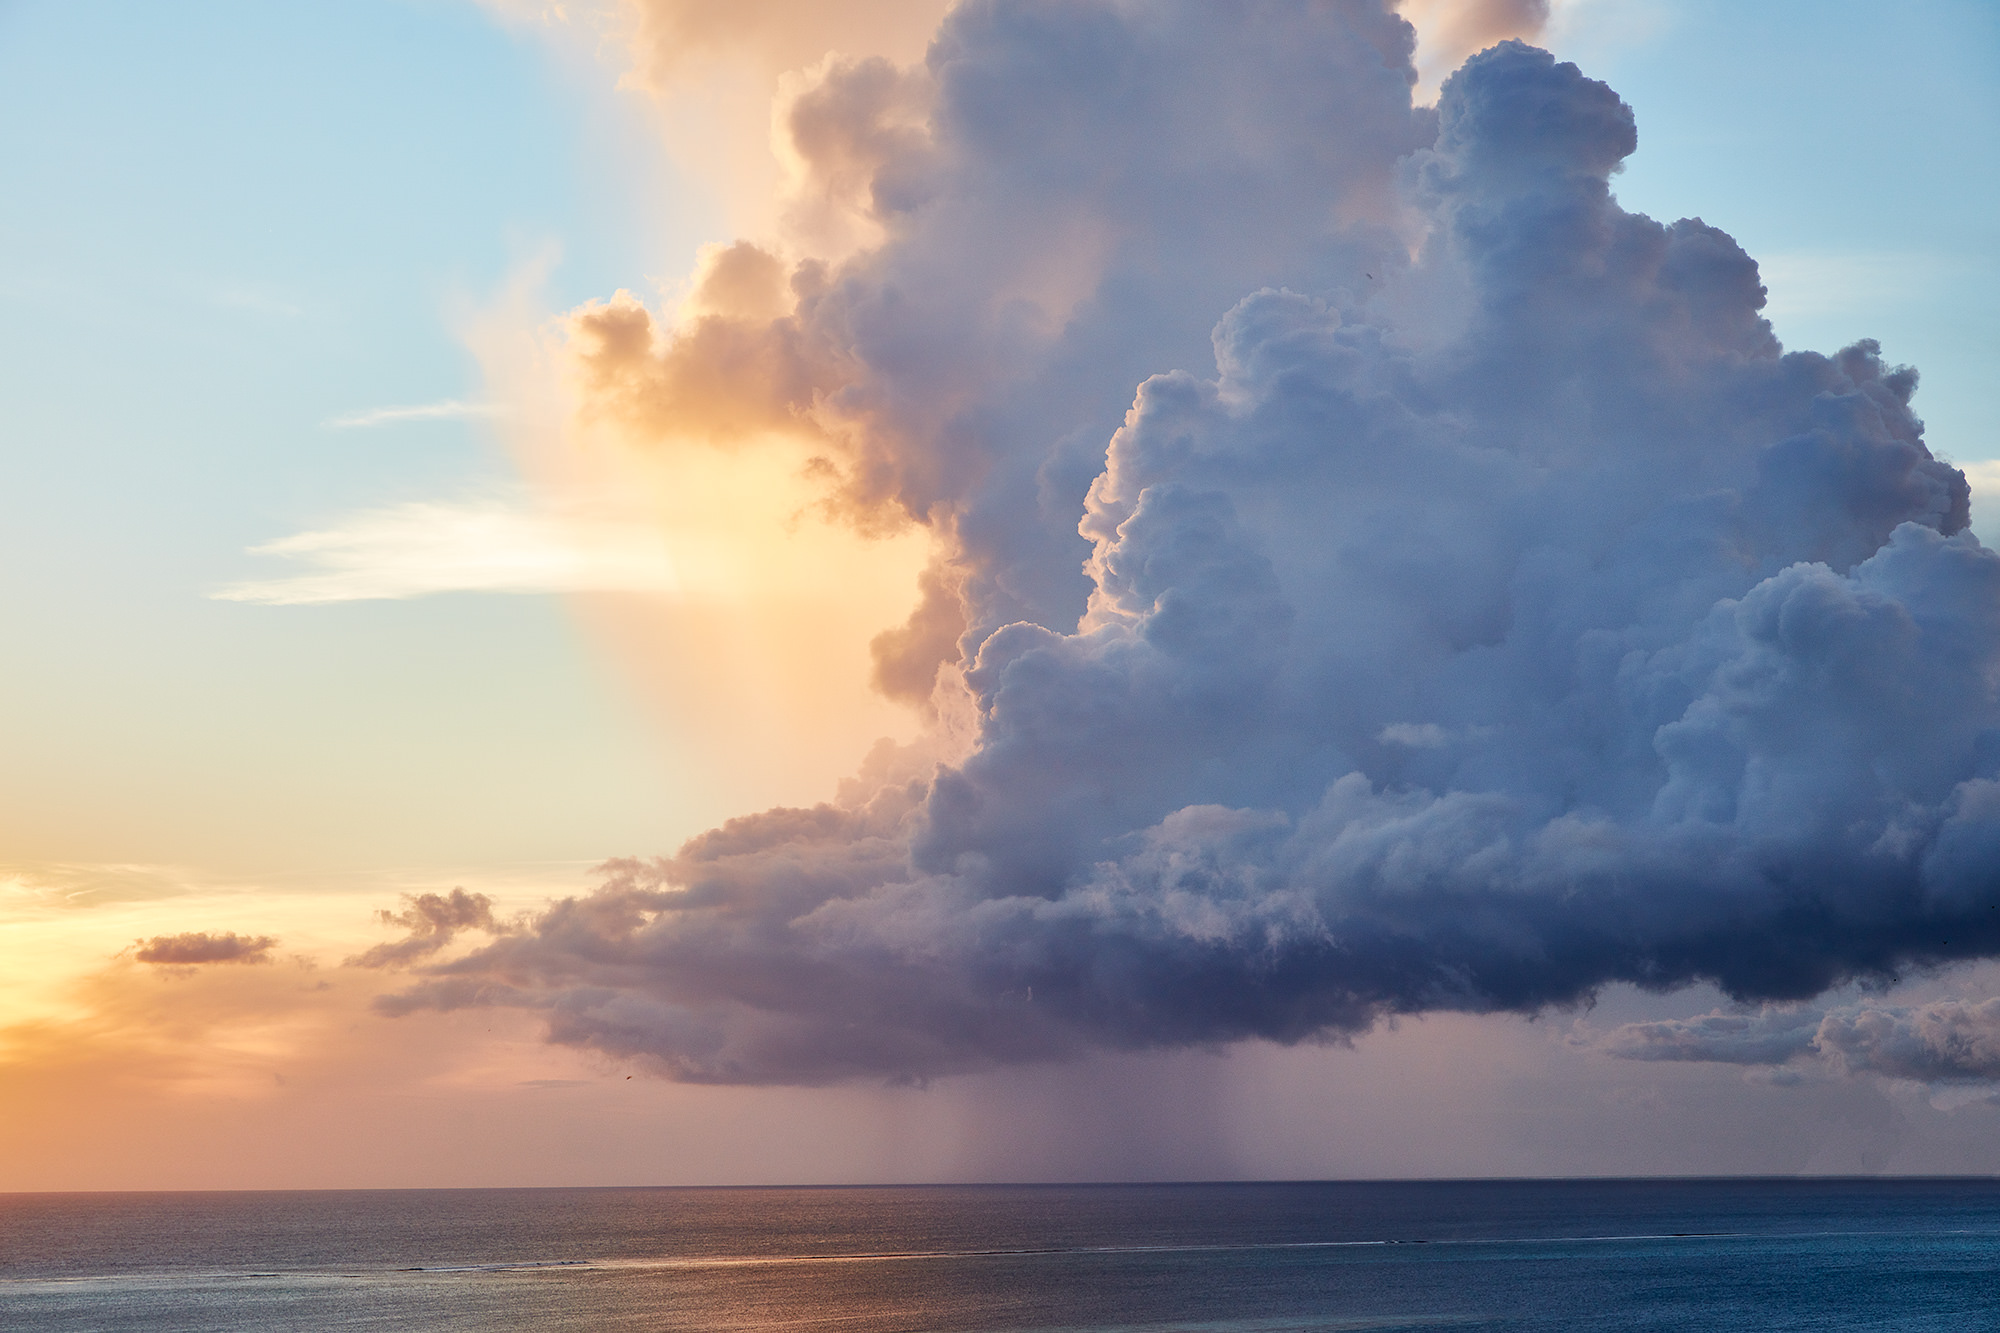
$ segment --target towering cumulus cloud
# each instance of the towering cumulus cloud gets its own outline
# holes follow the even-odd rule
[[[1665,225],[1620,209],[1608,181],[1636,143],[1632,113],[1608,87],[1518,42],[1476,54],[1446,84],[1436,110],[1411,107],[1411,30],[1376,4],[973,0],[951,11],[921,68],[832,61],[788,105],[808,199],[869,232],[845,260],[797,263],[749,246],[711,258],[712,298],[673,330],[627,299],[580,313],[576,341],[595,410],[665,434],[697,416],[715,433],[796,430],[816,440],[838,505],[859,523],[925,523],[941,551],[913,621],[877,642],[882,685],[933,710],[937,745],[877,752],[836,803],[737,818],[660,861],[612,864],[601,887],[418,977],[390,1009],[501,1003],[545,1010],[554,1036],[697,1081],[784,1082],[929,1075],[1101,1049],[1345,1035],[1399,1012],[1537,1010],[1620,980],[1660,989],[1708,978],[1740,998],[1804,998],[1845,979],[2000,951],[2000,560],[1970,537],[1965,479],[1929,453],[1910,403],[1917,379],[1864,342],[1832,356],[1781,350],[1763,318],[1757,266],[1727,235],[1695,219]]]

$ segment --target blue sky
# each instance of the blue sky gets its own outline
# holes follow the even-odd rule
[[[11,183],[0,209],[4,245],[5,584],[15,650],[3,666],[7,857],[291,866],[589,855],[672,828],[663,764],[552,598],[466,596],[297,611],[213,602],[209,590],[258,571],[245,549],[354,508],[504,484],[513,472],[479,420],[432,420],[337,430],[328,421],[366,409],[482,396],[460,327],[525,264],[554,250],[543,299],[557,310],[680,263],[704,232],[701,196],[672,184],[634,108],[575,77],[542,45],[467,4],[390,2],[334,6],[13,4],[0,11],[0,155]]]
[[[1625,206],[1663,218],[1694,215],[1730,232],[1765,268],[1775,324],[1788,346],[1828,350],[1859,337],[1878,337],[1890,359],[1916,364],[1925,376],[1919,399],[1932,446],[1963,462],[2000,456],[2000,385],[1988,369],[2000,332],[2000,177],[1987,148],[2000,126],[2000,10],[1976,0],[1931,0],[1888,6],[1851,2],[1733,5],[1700,0],[1628,4],[1596,0],[1570,8],[1571,26],[1553,34],[1558,52],[1611,84],[1638,114],[1640,147],[1616,187]],[[2000,518],[1975,518],[1983,533],[2000,535]]]

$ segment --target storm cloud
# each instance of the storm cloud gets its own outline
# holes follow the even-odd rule
[[[924,524],[940,552],[913,620],[876,641],[881,686],[929,711],[931,740],[879,748],[834,803],[736,818],[661,859],[611,862],[600,887],[463,956],[429,964],[388,1011],[494,1003],[544,1011],[553,1037],[694,1081],[764,1083],[922,1077],[1111,1048],[1342,1039],[1397,1013],[1539,1011],[1622,981],[1660,990],[1708,980],[1740,1000],[1799,1001],[1847,980],[2000,952],[2000,560],[1969,535],[1966,480],[1926,448],[1911,372],[1866,342],[1826,355],[1778,346],[1754,260],[1716,227],[1625,212],[1610,181],[1637,143],[1633,114],[1610,88],[1518,41],[1472,56],[1429,108],[1412,106],[1412,31],[1378,4],[968,0],[946,18],[923,66],[831,61],[791,101],[787,124],[817,201],[864,239],[843,259],[799,259],[749,245],[712,259],[704,297],[678,327],[626,296],[577,313],[573,344],[590,411],[678,448],[790,429],[816,441],[833,509],[862,525]],[[1886,1068],[1903,1044],[1821,1029],[1811,1041]],[[1768,1054],[1803,1039],[1775,1028],[1726,1035]]]

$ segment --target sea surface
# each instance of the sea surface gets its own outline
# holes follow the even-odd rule
[[[2000,1330],[2000,1180],[1775,1180],[1555,1181],[738,1189],[593,1189],[0,1195],[0,1327],[9,1330],[797,1330],[814,1333],[1191,1330],[1302,1333],[1309,1330],[1758,1330]]]

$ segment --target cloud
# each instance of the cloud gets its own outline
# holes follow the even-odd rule
[[[40,863],[0,864],[0,904],[40,915],[51,910],[62,911],[178,897],[194,891],[194,885],[185,872],[176,867],[138,864]]]
[[[788,433],[816,447],[837,508],[876,526],[920,521],[964,552],[937,568],[910,634],[886,639],[881,674],[925,694],[940,663],[961,653],[927,628],[977,607],[979,636],[1017,618],[1070,627],[1087,594],[1077,511],[1135,384],[1156,369],[1210,358],[1209,328],[1244,293],[1277,279],[1313,289],[1360,272],[1404,243],[1389,225],[1397,161],[1423,138],[1408,108],[1409,27],[1380,9],[1349,5],[1314,14],[1286,5],[1246,28],[1231,7],[1169,6],[1150,19],[1127,5],[965,5],[953,11],[924,65],[900,69],[877,57],[828,60],[787,91],[776,127],[800,173],[792,188],[799,245],[869,234],[889,239],[838,264],[741,242],[699,275],[694,318],[674,322],[624,292],[571,316],[575,372],[589,417],[682,449]],[[1100,67],[1129,43],[1144,57]],[[1038,102],[1010,90],[1040,86],[1050,95]],[[754,280],[716,282],[725,270]]]
[[[348,413],[328,420],[325,426],[338,429],[369,428],[410,421],[483,419],[497,418],[506,415],[506,408],[501,404],[445,400],[427,404],[381,407]]]
[[[687,76],[690,65],[732,57],[752,59],[774,72],[803,69],[832,51],[851,58],[880,54],[908,57],[933,33],[952,0],[624,0],[604,7],[604,14],[627,36],[638,82],[659,89]],[[1507,38],[1533,38],[1550,20],[1551,0],[1398,0],[1392,7],[1414,25],[1424,49],[1424,61],[1445,73],[1473,52]],[[486,0],[496,11],[521,19],[528,7],[519,0]]]
[[[1693,1018],[1625,1024],[1581,1044],[1623,1059],[1647,1061],[1701,1062],[1778,1066],[1815,1051],[1821,1011],[1782,1006],[1754,1013],[1734,1013],[1719,1010]]]
[[[491,898],[456,887],[447,894],[427,893],[402,896],[406,907],[400,912],[381,911],[377,915],[382,924],[404,928],[408,932],[401,940],[381,944],[346,960],[348,965],[373,968],[402,966],[435,954],[450,944],[462,930],[478,930],[490,934],[504,933],[504,927],[493,918]]]
[[[187,932],[170,936],[157,936],[136,943],[135,959],[140,962],[179,966],[219,963],[265,963],[270,961],[269,952],[279,943],[274,937],[238,935],[232,932]]]
[[[1584,1043],[1619,1058],[1763,1065],[1818,1061],[1834,1072],[1944,1085],[2000,1083],[2000,1000],[1943,999],[1916,1005],[1896,1005],[1874,1001],[1825,1009],[1792,1007],[1738,1014],[1718,1011],[1692,1019],[1626,1024]]]
[[[2000,998],[1981,1001],[1943,1000],[1915,1007],[1863,1006],[1829,1012],[1821,1023],[1816,1046],[1846,1070],[1929,1083],[2000,1082]]]
[[[1102,1050],[1343,1039],[1400,1013],[1538,1011],[1621,981],[1660,991],[1707,980],[1741,1001],[1800,1001],[1847,980],[2000,951],[2000,559],[1970,536],[1966,478],[1931,454],[1912,406],[1917,377],[1865,341],[1828,355],[1778,345],[1755,261],[1717,228],[1625,212],[1609,181],[1637,141],[1633,114],[1609,87],[1519,42],[1474,55],[1429,109],[1412,106],[1412,30],[1378,5],[967,1],[951,11],[920,67],[829,61],[786,104],[800,158],[879,239],[830,259],[738,250],[733,282],[678,321],[625,297],[576,312],[572,346],[585,413],[665,452],[722,444],[751,458],[770,434],[812,440],[833,508],[859,523],[921,523],[939,550],[917,616],[877,642],[882,683],[929,704],[936,734],[911,747],[882,747],[834,803],[741,816],[661,859],[612,862],[598,887],[466,955],[421,966],[390,1012],[500,1004],[544,1013],[552,1037],[696,1081],[758,1083],[917,1078]],[[1781,1025],[1684,1037],[1777,1051],[1798,1038]]]
[[[272,605],[314,604],[377,599],[400,599],[450,592],[552,593],[580,591],[675,592],[683,586],[658,526],[614,515],[585,522],[536,511],[504,499],[456,502],[414,502],[356,513],[330,528],[305,532],[250,548],[250,553],[288,559],[312,567],[312,572],[234,583],[212,594],[216,599]]]
[[[655,85],[668,83],[691,60],[749,54],[777,71],[807,66],[832,49],[856,55],[905,44],[930,32],[948,7],[948,0],[728,0],[624,0],[639,77]]]

